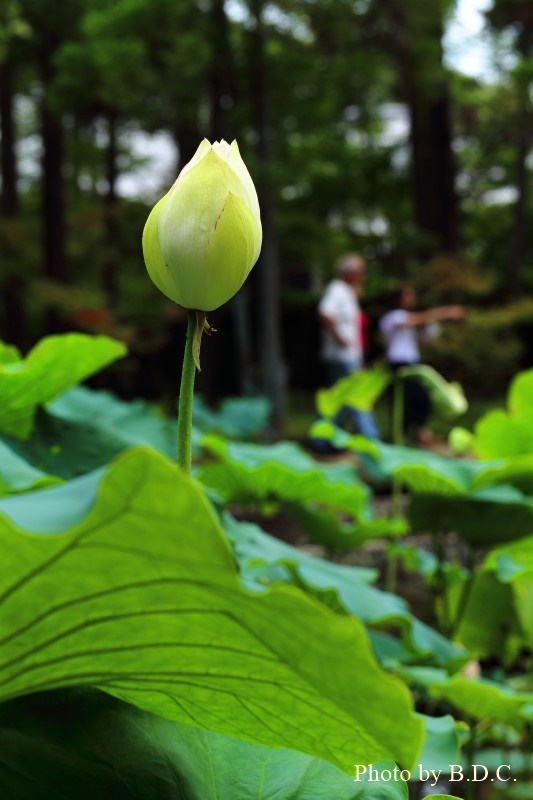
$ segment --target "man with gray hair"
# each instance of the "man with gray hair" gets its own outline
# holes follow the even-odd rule
[[[366,267],[364,259],[356,253],[349,253],[339,257],[334,265],[337,275],[326,287],[318,307],[318,314],[322,329],[322,341],[321,356],[325,366],[325,380],[328,387],[337,381],[363,368],[364,361],[361,331],[361,314],[358,299],[365,277]],[[339,422],[349,416],[361,434],[373,439],[380,437],[372,414],[346,408],[340,412]]]

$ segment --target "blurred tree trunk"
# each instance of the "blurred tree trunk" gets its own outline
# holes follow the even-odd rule
[[[230,140],[234,137],[231,122],[231,110],[234,100],[234,64],[230,41],[228,20],[226,15],[224,0],[212,0],[211,13],[211,46],[210,95],[211,104],[210,127],[210,140],[216,140],[223,139]]]
[[[117,160],[118,154],[117,115],[115,109],[110,109],[107,114],[108,141],[106,149],[105,168],[107,187],[104,202],[104,226],[105,254],[103,268],[103,284],[108,306],[116,309],[119,297],[119,285],[117,242],[117,199],[116,188],[118,176],[118,167]]]
[[[231,44],[228,18],[226,14],[224,0],[213,0],[211,8],[211,44],[210,97],[211,103],[210,136],[211,141],[225,139],[230,142],[234,139],[234,128],[232,120],[232,110],[236,104],[237,94],[234,57]],[[239,393],[243,395],[252,395],[256,391],[253,377],[253,367],[251,322],[249,310],[249,296],[245,285],[231,303],[237,384]]]
[[[274,206],[270,179],[272,166],[272,152],[268,118],[267,97],[268,89],[264,26],[262,20],[263,0],[251,0],[250,6],[255,24],[251,36],[250,66],[252,117],[256,135],[259,175],[256,183],[260,202],[263,233],[263,244],[261,254],[255,270],[256,274],[259,356],[261,367],[261,381],[262,391],[272,404],[271,424],[267,436],[274,439],[280,432],[286,385],[285,370],[282,353],[280,285],[280,264],[274,217]]]
[[[178,162],[176,166],[176,174],[178,174],[181,170],[192,158],[201,140],[201,136],[197,123],[191,124],[180,120],[174,131],[174,140],[178,153]]]
[[[510,265],[508,279],[508,297],[515,297],[520,293],[522,278],[522,268],[526,259],[527,220],[528,206],[528,159],[533,126],[530,92],[531,88],[531,59],[533,55],[533,7],[530,0],[494,0],[491,6],[484,14],[490,26],[497,31],[511,31],[513,43],[519,59],[518,64],[514,71],[519,105],[516,140],[515,183],[517,192],[510,250]]]
[[[17,175],[15,145],[14,102],[14,90],[13,86],[14,78],[12,65],[8,59],[0,64],[0,115],[2,198],[1,210],[2,216],[6,218],[16,216],[18,211]]]
[[[522,281],[522,269],[526,255],[527,216],[528,202],[528,171],[527,160],[529,155],[532,129],[531,116],[527,105],[529,100],[526,96],[519,124],[516,159],[516,181],[517,197],[514,212],[514,220],[509,273],[508,291],[509,297],[517,297],[520,293]]]
[[[458,201],[455,186],[456,169],[452,143],[451,107],[447,74],[443,65],[442,40],[448,0],[435,0],[431,3],[421,0],[413,0],[409,3],[402,3],[397,0],[383,0],[389,17],[390,39],[398,64],[410,117],[411,171],[415,222],[423,238],[419,250],[419,256],[426,258],[437,252],[455,253],[459,245],[458,218]]]
[[[12,64],[8,58],[0,64],[0,118],[2,195],[0,216],[7,220],[17,217],[19,210],[19,202],[17,182],[17,167],[15,145],[14,92],[14,72]],[[24,300],[26,295],[25,288],[26,283],[22,274],[8,267],[8,274],[4,274],[1,288],[4,312],[3,317],[4,323],[2,336],[7,342],[17,345],[21,350],[26,350],[27,340],[26,309]],[[14,247],[3,236],[1,259],[4,265],[17,263]]]
[[[533,116],[530,97],[531,79],[531,58],[533,51],[533,12],[529,12],[529,26],[524,26],[523,34],[517,45],[521,60],[515,72],[519,107],[517,124],[516,141],[515,183],[517,192],[517,197],[514,209],[514,220],[511,246],[508,291],[509,297],[516,298],[520,293],[522,286],[522,271],[526,258],[528,222],[529,188],[529,179],[528,160],[533,132]]]
[[[421,244],[420,253],[424,258],[436,252],[456,253],[459,244],[457,196],[455,190],[455,168],[452,144],[449,97],[445,81],[428,86],[418,79],[416,66],[408,92],[408,102],[410,114],[410,139],[412,151],[411,165],[416,225],[428,242]]]
[[[50,100],[50,89],[54,76],[53,57],[57,44],[52,34],[43,32],[40,55],[40,75],[42,86],[40,117],[42,144],[42,214],[44,257],[44,273],[47,278],[64,283],[67,278],[64,246],[65,242],[63,168],[64,152],[64,134],[61,116],[52,106]],[[57,324],[56,314],[51,314],[49,321],[53,329]]]

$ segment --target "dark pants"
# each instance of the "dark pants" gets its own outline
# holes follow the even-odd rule
[[[429,396],[423,385],[415,378],[403,378],[402,382],[404,393],[404,403],[403,426],[405,432],[410,430],[423,428],[426,424],[429,418],[431,411],[431,404]],[[390,364],[391,369],[396,372],[403,367],[416,366],[412,363],[399,362]]]
[[[358,433],[370,439],[380,440],[380,435],[373,414],[369,411],[361,411],[347,406],[340,409],[336,415],[333,422],[340,427],[348,427],[353,428],[355,433]],[[354,370],[352,365],[346,362],[338,361],[329,361],[325,363],[325,377],[326,389],[332,386],[339,380],[352,374]]]

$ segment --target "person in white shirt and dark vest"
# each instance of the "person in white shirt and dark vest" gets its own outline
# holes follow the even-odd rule
[[[427,338],[431,338],[431,328],[439,322],[447,320],[462,320],[465,316],[465,309],[458,305],[448,305],[420,311],[414,311],[416,296],[414,289],[408,285],[404,285],[394,293],[391,303],[391,308],[380,320],[379,326],[385,342],[387,361],[394,372],[402,367],[420,364],[420,349],[421,329],[427,328]],[[420,444],[425,444],[432,438],[425,428],[431,411],[430,400],[424,387],[415,379],[408,378],[404,383],[404,432],[416,429]]]
[[[358,299],[365,278],[366,266],[361,256],[351,253],[340,257],[335,264],[337,277],[327,285],[318,306],[318,314],[323,333],[321,355],[325,368],[325,382],[327,387],[331,386],[338,380],[363,368],[364,362],[361,334],[361,314]],[[349,417],[358,432],[372,439],[379,439],[379,433],[372,414],[346,408],[341,411],[337,422],[340,423]]]

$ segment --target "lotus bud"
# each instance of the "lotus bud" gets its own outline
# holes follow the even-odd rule
[[[236,140],[230,145],[224,141],[212,143],[204,139],[190,162],[184,167],[170,190],[151,211],[143,231],[143,253],[148,272],[153,282],[167,297],[187,309],[205,312],[213,310],[224,304],[239,290],[258,258],[262,239],[262,232],[257,194],[249,173],[241,157]]]
[[[472,449],[474,438],[472,433],[466,429],[461,427],[455,427],[450,431],[448,441],[450,448],[455,455],[460,456],[467,455]]]

